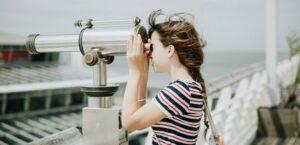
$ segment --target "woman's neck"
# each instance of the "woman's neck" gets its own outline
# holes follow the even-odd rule
[[[193,79],[189,73],[186,67],[182,65],[179,65],[175,66],[171,66],[169,71],[169,75],[171,76],[172,81],[174,81],[180,79]]]

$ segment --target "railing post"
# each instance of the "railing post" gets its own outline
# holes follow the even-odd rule
[[[272,101],[270,105],[276,105],[279,103],[280,99],[280,91],[278,86],[276,73],[277,56],[277,6],[277,0],[266,0],[266,53],[266,64],[267,78],[267,82],[268,92],[270,96]]]

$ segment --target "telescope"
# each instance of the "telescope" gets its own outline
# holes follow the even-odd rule
[[[112,97],[118,89],[118,85],[107,84],[106,65],[112,63],[115,56],[126,55],[127,49],[127,42],[129,39],[131,34],[136,33],[141,35],[142,41],[144,44],[144,51],[152,51],[152,45],[148,41],[148,35],[144,26],[140,25],[141,20],[137,16],[132,20],[95,21],[91,19],[85,20],[79,20],[75,22],[75,26],[82,28],[79,34],[42,35],[38,34],[30,34],[27,38],[26,43],[26,47],[29,53],[34,54],[49,52],[80,52],[83,56],[85,63],[93,67],[93,84],[91,85],[81,87],[81,91],[88,97],[87,106],[82,109],[82,131],[84,144],[103,145],[128,145],[128,133],[122,129],[120,118],[121,109],[117,106],[113,106]]]
[[[152,51],[152,47],[150,43],[148,43],[148,36],[145,27],[140,25],[140,18],[136,17],[132,20],[124,20],[102,21],[95,21],[91,19],[85,20],[86,21],[78,20],[73,24],[77,27],[83,27],[79,34],[72,34],[50,35],[30,34],[27,38],[26,43],[26,47],[28,51],[32,54],[36,54],[46,52],[76,52],[80,51],[82,55],[84,55],[91,52],[91,50],[97,48],[99,53],[103,56],[109,56],[126,55],[126,49],[128,39],[131,34],[136,33],[140,34],[144,45],[144,51]],[[89,55],[86,57],[91,58],[91,56]]]

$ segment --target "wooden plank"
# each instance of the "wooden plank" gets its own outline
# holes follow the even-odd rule
[[[279,138],[273,137],[264,137],[266,138],[261,138],[256,145],[276,145],[279,140]]]
[[[252,143],[251,145],[300,145],[300,137],[289,137],[285,138],[269,137],[263,137],[265,138],[261,138]]]
[[[283,145],[287,145],[289,143],[290,139],[289,137],[285,138],[284,138],[282,142],[279,144]]]
[[[266,108],[259,108],[258,113],[259,111],[260,125],[260,132],[262,136],[279,137],[297,137],[299,134],[298,128],[299,128],[298,120],[298,116],[299,110],[286,109]]]
[[[265,145],[276,145],[279,140],[279,138],[273,137],[267,137],[265,143]]]
[[[13,140],[12,141],[17,143],[18,144],[27,144],[27,142],[22,139],[19,138],[14,136],[15,135],[12,135],[6,132],[4,132],[0,130],[0,134],[4,135],[2,136],[8,138],[9,140]]]
[[[294,145],[300,145],[300,138],[298,137],[295,142]]]
[[[294,145],[295,142],[297,138],[295,137],[289,137],[285,138],[285,139],[282,143],[282,145]]]
[[[285,145],[294,145],[295,141],[296,143],[297,138],[296,137],[292,137],[288,140],[290,141]]]
[[[277,109],[277,113],[279,117],[279,119],[280,121],[283,126],[284,134],[287,137],[297,137],[299,134],[298,130],[299,126],[298,121],[298,114],[299,110],[285,109],[279,109],[278,111]]]
[[[18,127],[26,131],[34,133],[41,136],[41,137],[45,137],[47,136],[51,134],[49,133],[48,133],[42,130],[29,125],[23,122],[18,121],[14,121],[14,124]]]
[[[268,111],[271,109],[264,107],[258,109],[258,113],[260,121],[260,128],[259,128],[261,136],[265,137],[267,136],[271,136],[275,137],[278,136],[277,133],[274,123],[274,119],[273,121],[272,116],[270,112]]]
[[[20,135],[26,138],[31,140],[35,140],[39,138],[31,134],[30,133],[23,130],[10,125],[6,123],[1,123],[1,126],[6,129],[10,131],[16,135]]]

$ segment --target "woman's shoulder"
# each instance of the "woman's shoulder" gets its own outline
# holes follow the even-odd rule
[[[188,90],[190,90],[190,88],[194,89],[198,89],[202,91],[202,88],[200,83],[191,79],[178,79],[176,80],[175,80],[169,83],[168,86],[179,86],[183,87]]]

